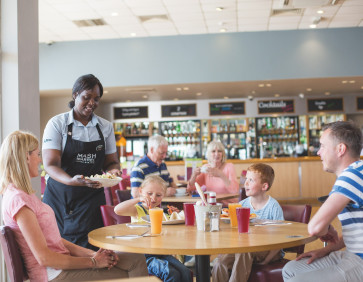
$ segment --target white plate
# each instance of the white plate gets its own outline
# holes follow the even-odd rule
[[[102,185],[102,187],[111,187],[119,183],[122,179],[121,177],[117,177],[114,179],[102,178],[90,177],[89,179],[91,180],[100,182]]]
[[[163,221],[162,224],[165,225],[173,225],[185,223],[185,222],[184,218],[183,220],[175,220]],[[149,215],[145,215],[147,216],[141,217],[144,221],[151,223],[150,222]]]
[[[177,197],[181,197],[188,196],[188,193],[182,194],[178,193],[180,194],[177,193],[173,196]]]

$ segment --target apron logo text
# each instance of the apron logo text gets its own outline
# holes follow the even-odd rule
[[[76,162],[87,164],[93,164],[95,163],[96,155],[97,154],[78,154],[77,157]]]
[[[96,151],[101,151],[103,149],[103,145],[99,145],[96,147]]]

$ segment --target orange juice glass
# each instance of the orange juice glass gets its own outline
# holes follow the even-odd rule
[[[238,207],[242,207],[242,205],[238,203],[229,203],[228,205],[229,211],[229,215],[230,219],[231,227],[237,227],[238,225],[238,223],[236,213],[236,208]]]
[[[149,213],[151,225],[151,234],[160,234],[162,229],[163,210],[164,209],[158,208],[151,208],[153,209],[149,209]]]

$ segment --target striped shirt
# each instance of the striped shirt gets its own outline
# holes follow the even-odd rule
[[[170,185],[172,181],[166,165],[163,161],[160,166],[157,166],[152,160],[146,155],[138,161],[133,167],[130,175],[131,187],[132,188],[140,187],[142,183],[146,176],[151,175],[157,175],[159,176]]]
[[[336,181],[330,194],[335,193],[339,193],[350,199],[353,203],[347,205],[338,216],[339,220],[341,221],[343,234],[343,239],[347,250],[363,258],[363,161],[356,161],[346,168],[339,176]]]

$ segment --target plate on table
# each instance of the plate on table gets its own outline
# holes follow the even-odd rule
[[[93,177],[89,177],[88,179],[95,181],[97,181],[101,183],[102,185],[102,187],[111,187],[118,184],[122,179],[121,177],[111,178]]]
[[[173,196],[178,197],[183,197],[188,196],[188,193],[180,194],[182,193],[177,193]]]
[[[163,221],[162,224],[165,225],[172,225],[181,224],[185,223],[185,219],[181,219],[179,220],[173,220]],[[143,220],[149,223],[150,223],[150,220],[149,215],[147,215],[140,218],[144,219]]]

